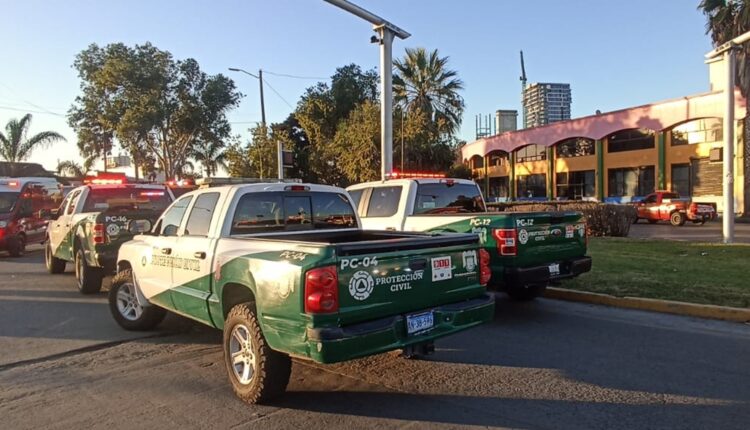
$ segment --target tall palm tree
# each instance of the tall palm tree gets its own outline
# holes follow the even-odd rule
[[[85,176],[87,172],[92,168],[95,157],[89,157],[84,160],[82,165],[72,160],[59,161],[56,170],[58,174],[62,175],[66,174],[72,177],[81,177]]]
[[[396,102],[402,106],[407,112],[418,111],[427,113],[440,134],[452,134],[457,131],[461,123],[464,106],[463,98],[459,95],[459,91],[463,90],[463,83],[457,76],[457,72],[448,68],[448,57],[440,57],[438,51],[434,50],[428,53],[424,48],[407,48],[405,58],[393,61],[397,72],[393,79],[393,89]]]
[[[736,37],[750,30],[750,0],[701,0],[698,8],[707,18],[706,33],[710,35],[715,46],[719,46]],[[750,97],[750,43],[745,43],[737,54],[737,81],[744,98]]]
[[[15,119],[9,120],[5,128],[5,135],[0,131],[0,157],[11,163],[15,163],[23,161],[29,158],[34,149],[46,147],[57,141],[66,141],[64,137],[56,132],[48,131],[41,132],[31,137],[26,136],[31,123],[32,115],[27,114],[19,120]]]
[[[206,178],[216,174],[219,166],[226,168],[226,159],[225,144],[221,141],[217,140],[213,140],[210,142],[203,145],[199,144],[192,150],[191,157],[193,158],[202,165]]]

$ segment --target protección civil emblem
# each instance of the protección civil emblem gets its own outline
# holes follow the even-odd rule
[[[357,300],[362,301],[368,298],[372,293],[374,286],[374,280],[368,272],[364,271],[357,271],[350,280],[349,285],[349,291],[352,297]]]

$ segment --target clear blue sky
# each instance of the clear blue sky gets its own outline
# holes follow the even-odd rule
[[[337,67],[354,62],[367,69],[378,66],[378,46],[370,44],[371,25],[320,0],[227,1],[68,0],[64,2],[28,0],[5,3],[0,31],[4,61],[0,69],[0,125],[31,110],[34,115],[31,133],[50,129],[65,135],[69,142],[35,153],[31,159],[53,170],[58,159],[78,159],[75,136],[64,117],[80,87],[72,65],[75,55],[91,43],[123,42],[131,45],[148,41],[180,58],[194,57],[208,74],[229,73],[246,97],[230,117],[235,132],[247,136],[246,129],[261,118],[256,79],[226,71],[230,67],[314,77],[329,77]],[[519,49],[524,49],[529,82],[569,82],[572,87],[574,117],[702,92],[708,89],[707,67],[703,62],[703,54],[711,49],[703,16],[696,10],[697,0],[570,0],[478,1],[418,0],[354,0],[358,4],[386,18],[413,34],[411,38],[394,43],[394,56],[402,55],[405,47],[424,46],[450,56],[450,66],[458,71],[465,84],[466,111],[460,137],[473,141],[476,114],[488,114],[499,108],[520,110]],[[317,81],[266,75],[268,83],[283,96],[265,91],[267,121],[282,121],[292,110],[282,99],[294,106],[306,87]]]

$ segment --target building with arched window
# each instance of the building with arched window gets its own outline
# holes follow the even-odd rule
[[[467,144],[461,149],[463,161],[468,163],[489,201],[509,199],[549,199],[572,200],[577,199],[620,202],[636,200],[657,189],[668,189],[703,201],[716,203],[720,212],[723,207],[722,189],[723,119],[726,99],[720,77],[724,76],[723,62],[709,63],[711,87],[709,92],[563,121],[541,126],[489,136]],[[742,125],[747,114],[746,101],[735,88],[735,175],[734,179],[736,210],[744,214],[750,210],[750,150]]]

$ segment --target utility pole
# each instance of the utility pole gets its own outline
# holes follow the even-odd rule
[[[723,138],[724,142],[723,155],[723,207],[722,224],[723,242],[728,244],[734,242],[734,165],[735,159],[734,150],[735,140],[734,136],[735,126],[734,116],[735,88],[735,68],[736,52],[742,44],[750,41],[750,32],[746,32],[716,48],[705,55],[706,60],[712,60],[723,56],[727,82],[724,90],[726,103],[723,121]]]
[[[231,71],[244,73],[259,80],[260,90],[261,118],[261,123],[262,129],[267,138],[268,133],[266,126],[266,120],[264,98],[263,77],[262,73],[262,69],[259,68],[258,75],[253,74],[242,69],[229,67],[230,72]],[[281,145],[280,143],[277,156],[281,160],[283,155],[281,149]],[[282,179],[283,175],[283,166],[280,164],[279,169],[280,174],[279,179]],[[260,179],[263,179],[263,169],[261,163],[260,175]]]
[[[381,179],[385,181],[392,171],[393,144],[392,139],[392,113],[393,109],[392,98],[392,44],[394,37],[405,39],[412,35],[381,17],[374,14],[346,0],[324,0],[329,3],[355,15],[373,24],[373,29],[380,37],[371,37],[371,42],[380,44],[380,73],[381,89],[380,93],[381,111],[381,142],[382,146],[381,159]]]

